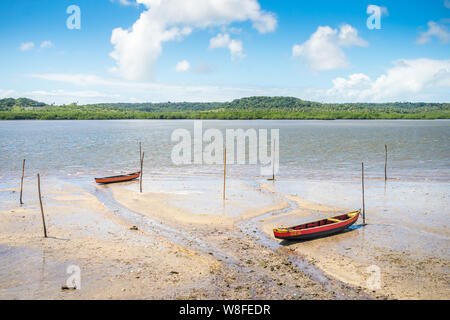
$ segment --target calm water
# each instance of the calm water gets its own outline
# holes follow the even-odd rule
[[[359,175],[361,162],[365,162],[368,177],[384,177],[384,143],[389,147],[388,175],[394,178],[449,181],[450,177],[450,121],[390,121],[378,120],[374,121],[203,121],[203,128],[232,129],[280,129],[280,177],[320,178],[354,178]],[[124,120],[116,121],[0,121],[0,175],[6,178],[20,175],[22,158],[26,158],[28,171],[51,175],[98,175],[138,169],[138,141],[142,142],[145,153],[145,168],[153,174],[171,173],[176,175],[191,174],[220,175],[223,168],[219,165],[194,165],[176,166],[172,163],[170,155],[174,144],[171,140],[173,130],[184,127],[193,133],[193,120]],[[238,177],[259,177],[259,167],[254,165],[230,165],[228,174]]]

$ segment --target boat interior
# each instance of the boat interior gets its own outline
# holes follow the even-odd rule
[[[357,213],[358,215],[358,211],[354,211],[356,212],[353,212],[337,216],[330,218],[320,220],[313,222],[307,223],[293,227],[290,229],[299,230],[306,229],[331,224],[342,222],[349,219],[353,218]]]

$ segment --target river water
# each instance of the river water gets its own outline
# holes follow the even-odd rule
[[[203,121],[203,131],[212,128],[220,129],[224,134],[226,129],[268,129],[279,129],[279,148],[280,176],[288,178],[344,178],[355,177],[360,174],[361,161],[365,162],[366,174],[370,177],[384,177],[384,145],[388,145],[388,171],[391,178],[450,181],[450,121],[443,120],[423,121],[390,120],[296,121],[283,120],[229,121]],[[45,174],[100,174],[138,169],[138,142],[142,142],[145,153],[145,167],[154,174],[176,173],[177,175],[190,174],[221,175],[222,165],[190,165],[176,166],[171,159],[171,152],[176,143],[171,141],[171,135],[174,130],[183,128],[193,133],[194,121],[188,120],[121,120],[113,121],[0,121],[0,176],[15,177],[20,170],[22,158],[27,158],[27,167]],[[259,165],[229,165],[228,172],[231,176],[252,178],[260,175]]]

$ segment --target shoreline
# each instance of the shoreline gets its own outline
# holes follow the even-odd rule
[[[54,238],[42,239],[39,209],[34,200],[33,182],[27,179],[25,186],[25,205],[21,208],[16,205],[17,188],[1,189],[6,205],[1,211],[0,252],[10,270],[14,270],[45,269],[35,276],[37,282],[47,284],[33,290],[33,284],[23,284],[24,280],[7,273],[8,268],[1,268],[0,297],[4,299],[20,298],[95,299],[107,298],[120,299],[309,299],[386,299],[448,298],[449,293],[441,288],[433,295],[431,290],[425,288],[425,294],[400,295],[399,290],[383,287],[379,290],[368,290],[364,282],[368,278],[362,271],[366,265],[354,257],[342,259],[350,235],[361,233],[360,229],[327,238],[285,246],[271,238],[271,228],[283,219],[298,216],[309,219],[321,212],[325,215],[344,208],[322,205],[271,189],[272,185],[264,183],[251,186],[238,179],[230,179],[230,185],[237,190],[229,194],[225,210],[217,215],[220,193],[202,180],[170,190],[160,181],[142,195],[134,191],[136,183],[131,182],[109,187],[97,186],[92,183],[82,185],[53,178],[44,181],[44,209],[48,222],[49,235]],[[83,290],[63,291],[59,289],[67,277],[64,269],[69,263],[79,263],[82,273]],[[382,262],[383,278],[398,274],[385,266],[409,264],[422,261],[413,257],[410,261],[404,260]],[[356,266],[357,281],[346,272],[351,265]],[[441,263],[443,268],[448,268],[449,260],[430,261],[434,265]],[[258,221],[257,229],[244,231],[242,223],[253,226]],[[335,248],[326,255],[316,253],[330,247]],[[241,200],[236,196],[244,190],[247,197]],[[248,202],[257,202],[258,206],[248,207]],[[201,198],[210,200],[200,204]],[[211,213],[203,213],[206,207]],[[130,230],[135,225],[139,230]],[[383,248],[377,251],[386,254]]]
[[[129,118],[107,119],[100,118],[84,119],[20,119],[0,119],[0,121],[10,122],[15,121],[23,122],[28,121],[37,121],[41,122],[46,121],[58,122],[69,121],[134,121],[191,121],[248,121],[305,121],[309,122],[318,121],[334,122],[345,121],[450,121],[450,117],[446,118],[338,118],[334,119],[318,118],[300,118],[296,119],[292,118],[244,118],[233,119],[225,118],[162,118],[164,119],[156,118]]]

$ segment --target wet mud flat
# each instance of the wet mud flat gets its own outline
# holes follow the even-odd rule
[[[16,184],[0,187],[1,204],[0,245],[0,299],[101,299],[105,298],[120,299],[376,299],[397,298],[395,293],[383,288],[372,290],[366,286],[363,275],[360,282],[352,282],[324,264],[312,250],[319,243],[326,243],[316,248],[321,254],[327,246],[338,257],[342,239],[331,241],[322,238],[316,242],[287,244],[278,242],[271,236],[269,228],[285,217],[303,213],[302,218],[310,218],[312,211],[318,210],[318,204],[302,202],[263,183],[250,183],[237,179],[229,180],[230,191],[224,204],[221,198],[220,180],[212,178],[189,177],[176,183],[170,179],[160,177],[147,183],[143,194],[138,194],[138,184],[134,182],[104,186],[80,180],[64,180],[52,178],[43,181],[45,215],[48,220],[49,238],[43,239],[40,213],[33,182],[25,181],[25,205],[18,207]],[[60,289],[71,275],[66,268],[72,265],[80,266],[81,274],[81,288],[74,290]],[[357,229],[341,236],[361,236],[361,230]],[[354,262],[347,264],[335,268],[343,272]],[[339,209],[320,207],[326,213]]]

